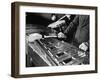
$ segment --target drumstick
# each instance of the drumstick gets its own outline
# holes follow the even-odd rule
[[[44,38],[56,37],[58,36],[44,36]]]
[[[59,21],[67,16],[66,15],[66,14],[59,19],[56,21]]]

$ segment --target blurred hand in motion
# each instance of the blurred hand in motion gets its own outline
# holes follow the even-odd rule
[[[79,48],[83,50],[83,51],[87,51],[88,49],[88,43],[87,42],[83,42],[83,43],[79,45]],[[86,56],[85,52],[78,51],[78,55],[82,57],[85,57]]]
[[[78,56],[83,57],[85,57],[86,56],[85,52],[78,51]]]
[[[58,34],[58,38],[65,38],[67,37],[63,34],[65,33],[60,32]]]
[[[34,34],[30,34],[28,37],[28,42],[34,42],[34,41],[42,38],[42,35],[38,33],[32,33]]]
[[[61,20],[57,21],[48,25],[48,27],[52,28],[56,28],[62,26],[60,25],[65,24],[65,20]]]
[[[88,49],[88,43],[87,42],[83,42],[83,43],[79,45],[79,48],[85,51],[89,50]]]

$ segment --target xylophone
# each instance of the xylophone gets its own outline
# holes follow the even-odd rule
[[[36,42],[30,43],[29,44],[29,45],[34,52],[35,50],[35,54],[37,54],[42,60],[43,61],[39,63],[39,62],[37,63],[41,64],[38,66],[61,66],[66,65],[64,66],[69,65],[80,65],[84,64],[84,60],[86,59],[89,60],[87,56],[83,57],[78,56],[78,52],[81,51],[79,52],[84,52],[84,51],[66,42],[58,40],[59,39],[55,38],[49,37],[51,38],[46,38],[38,40],[34,41]],[[45,61],[45,65],[42,65],[42,62],[44,63]],[[38,58],[36,58],[37,60],[38,62]]]

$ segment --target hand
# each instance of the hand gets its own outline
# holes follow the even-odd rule
[[[34,41],[42,38],[42,35],[38,33],[32,33],[34,34],[30,34],[28,37],[28,42],[34,42]]]
[[[79,48],[85,51],[89,50],[88,49],[88,45],[87,42],[83,42],[83,43],[79,45]],[[85,52],[78,51],[78,56],[85,57],[86,56]]]
[[[61,32],[58,33],[58,38],[66,38],[66,36]]]
[[[48,25],[48,27],[52,28],[56,28],[62,25],[63,24],[65,24],[65,20],[59,20],[61,21],[57,21],[53,23]]]
[[[89,50],[88,49],[88,43],[87,42],[83,42],[83,43],[79,45],[79,48],[85,51]]]
[[[85,52],[78,51],[78,56],[83,57],[85,57],[86,56]]]

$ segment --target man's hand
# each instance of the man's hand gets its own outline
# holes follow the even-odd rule
[[[34,34],[30,34],[28,37],[28,42],[34,42],[34,41],[42,38],[42,35],[38,33],[32,33]]]
[[[83,42],[83,43],[79,45],[79,48],[85,51],[89,50],[88,49],[88,43],[87,42]],[[82,57],[85,57],[86,56],[85,52],[82,52],[78,51],[78,55]]]
[[[57,21],[48,25],[48,27],[52,28],[56,28],[62,26],[60,25],[65,24],[65,20],[59,20],[61,21]]]
[[[66,36],[61,32],[58,33],[58,38],[66,38]]]
[[[86,56],[85,52],[78,51],[78,56],[83,57],[85,57]]]
[[[87,42],[83,42],[83,43],[79,45],[79,48],[85,51],[89,50],[88,49],[88,43]]]

